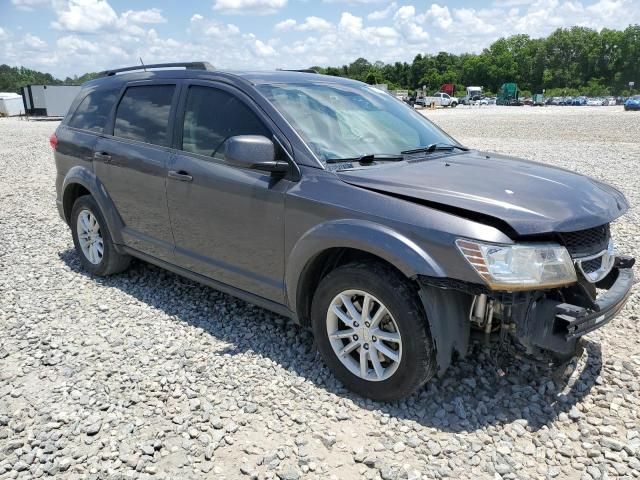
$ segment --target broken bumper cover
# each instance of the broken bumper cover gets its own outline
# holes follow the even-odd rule
[[[624,306],[627,300],[630,295],[634,280],[633,270],[630,267],[626,269],[618,269],[618,277],[610,289],[596,300],[597,310],[591,310],[567,304],[561,304],[557,306],[556,322],[563,323],[566,330],[566,340],[572,340],[588,333],[602,326],[615,317]]]
[[[546,298],[539,299],[527,304],[514,305],[512,313],[512,319],[516,325],[516,335],[523,344],[534,346],[564,354],[573,351],[579,338],[601,327],[610,321],[621,311],[630,295],[634,280],[632,267],[633,261],[627,268],[617,267],[611,273],[613,280],[608,290],[597,297],[592,308],[563,303]]]

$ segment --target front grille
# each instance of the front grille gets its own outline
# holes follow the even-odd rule
[[[595,272],[601,267],[602,263],[602,257],[597,257],[597,258],[590,260],[581,262],[581,266],[584,273],[587,274]]]
[[[601,226],[584,230],[559,234],[561,240],[573,258],[578,258],[597,254],[606,249],[608,245],[610,237],[610,232],[609,223]]]

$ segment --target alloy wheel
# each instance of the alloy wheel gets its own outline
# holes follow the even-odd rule
[[[336,296],[329,306],[326,317],[327,334],[334,352],[343,365],[353,374],[368,381],[382,381],[392,376],[399,366],[402,356],[402,339],[397,324],[385,305],[374,296],[364,291],[351,289],[344,291]]]
[[[104,242],[101,235],[100,226],[95,215],[89,209],[82,209],[78,215],[77,220],[77,234],[80,247],[86,259],[94,265],[98,265],[102,261],[104,253]]]

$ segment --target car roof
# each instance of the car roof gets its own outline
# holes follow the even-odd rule
[[[185,69],[141,70],[128,73],[120,73],[101,77],[86,83],[85,86],[94,86],[133,81],[160,79],[214,79],[240,80],[253,85],[270,84],[283,84],[328,83],[350,85],[362,85],[362,82],[341,77],[304,72],[279,70],[271,71],[239,71]]]

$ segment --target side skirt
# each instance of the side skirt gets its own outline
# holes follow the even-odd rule
[[[262,308],[269,310],[275,313],[292,319],[297,323],[299,323],[296,315],[286,306],[217,281],[210,278],[164,261],[136,250],[127,246],[119,245],[122,252],[172,272],[176,274],[192,280],[214,289],[233,296]]]

